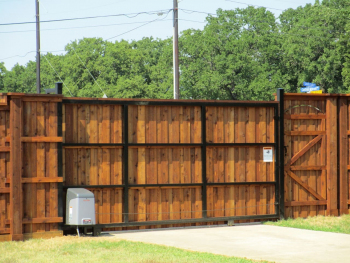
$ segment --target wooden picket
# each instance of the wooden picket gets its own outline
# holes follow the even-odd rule
[[[339,119],[338,117],[339,123],[339,208],[341,214],[350,214],[350,137],[349,139],[350,131],[350,98],[347,94],[339,97]]]
[[[9,183],[10,177],[10,145],[9,147],[10,139],[10,111],[7,105],[7,96],[0,96],[0,241],[11,240],[10,233],[10,223],[9,221],[11,217],[10,214],[10,188]]]

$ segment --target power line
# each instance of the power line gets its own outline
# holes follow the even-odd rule
[[[35,51],[30,51],[28,52],[24,55],[15,55],[13,56],[0,59],[0,61],[13,58],[18,57],[24,57],[31,53],[37,52]],[[66,50],[59,50],[57,51],[40,51],[43,52],[48,52],[46,53],[51,52],[51,53],[58,52],[62,52]]]
[[[250,6],[262,7],[263,8],[275,10],[280,11],[284,11],[287,9],[282,9],[272,8],[264,6],[257,5],[245,3],[243,2],[239,2],[230,0],[226,0],[224,1],[231,2],[241,4],[247,5]]]
[[[173,9],[166,9],[164,10],[160,10],[145,12],[134,13],[124,14],[107,15],[103,16],[82,17],[80,18],[70,18],[64,19],[48,20],[40,21],[40,23],[62,22],[65,21],[81,20],[92,19],[101,18],[114,17],[125,16],[129,18],[133,18],[138,16],[142,14],[146,14],[151,15],[163,13],[168,11],[169,12]],[[32,24],[37,22],[28,21],[30,22],[19,22],[0,24],[0,26],[20,25],[25,24]]]
[[[71,95],[73,97],[74,97],[73,95],[67,86],[61,78],[57,71],[55,69],[49,61],[45,55],[44,57],[53,70],[57,75],[61,81],[67,89]]]
[[[166,20],[165,19],[171,11],[173,9],[170,9],[164,18],[160,19],[157,19],[149,21],[145,23],[140,26],[139,26],[127,31],[115,36],[109,38],[104,41],[106,41],[120,36],[126,34],[139,28],[147,25],[153,22],[162,21]],[[31,53],[35,52],[37,51],[30,51],[23,55],[17,55],[1,59],[0,60],[4,60],[16,57],[24,57]],[[40,51],[43,52],[58,52],[67,51],[65,50],[60,50],[56,51]]]
[[[126,34],[135,30],[142,27],[154,22],[159,21],[163,21],[168,15],[172,10],[171,8],[167,13],[165,17],[161,19],[156,19],[148,22],[144,24],[134,28],[125,32],[110,38],[106,39],[107,42],[109,40],[120,36]]]
[[[152,22],[155,20],[150,20],[148,21],[143,21],[127,23],[108,24],[100,25],[89,26],[73,27],[57,28],[41,29],[41,31],[51,31],[62,30],[79,29],[88,28],[103,27],[114,26],[125,25],[138,24],[143,23]],[[21,31],[8,31],[0,32],[0,34],[13,33],[22,33],[33,32],[37,30],[23,30]],[[165,19],[163,20],[157,20],[160,21],[169,21],[172,19]],[[192,21],[195,22],[199,22],[197,21]]]
[[[183,12],[188,14],[197,13],[205,14],[210,15],[216,16],[218,14],[212,13],[211,13],[200,11],[185,9],[179,8],[179,10],[183,11]]]
[[[92,75],[90,71],[83,62],[79,56],[74,48],[75,47],[72,47],[74,52],[80,61],[81,63],[85,68],[93,79],[94,81],[98,86],[101,90],[105,97],[107,97],[105,93],[101,87],[98,83],[94,76]]]

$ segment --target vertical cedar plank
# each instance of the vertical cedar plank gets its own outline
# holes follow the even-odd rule
[[[49,143],[49,155],[48,162],[50,169],[46,169],[48,174],[45,176],[52,177],[58,177],[58,162],[57,153],[58,155],[57,147],[58,143]],[[49,189],[49,211],[47,211],[50,217],[58,217],[58,185],[59,184],[55,183],[48,184]],[[49,103],[49,116],[47,121],[49,125],[49,131],[47,131],[47,136],[57,136],[57,127],[58,123],[57,114],[57,103]],[[58,224],[50,224],[50,231],[54,231],[58,230]]]
[[[35,143],[25,143],[23,144],[30,148],[30,153],[28,157],[28,160],[30,164],[30,171],[29,169],[28,177],[35,177],[37,168],[36,166],[37,164],[38,163],[31,158],[36,158],[36,154],[37,144]],[[37,127],[36,123],[37,119],[36,114],[36,106],[37,106],[36,102],[27,102],[27,103],[31,109],[30,119],[31,120],[27,122],[31,124],[30,125],[28,136],[36,136],[37,134]],[[28,199],[30,203],[29,208],[28,206],[29,211],[29,215],[31,219],[37,217],[36,214],[37,210],[36,208],[37,202],[35,198],[31,198],[29,197]],[[36,184],[30,184],[29,187],[31,190],[31,195],[29,196],[36,196],[37,186]],[[30,232],[36,232],[36,228],[37,228],[36,224],[29,224],[29,227],[31,227]]]
[[[280,191],[285,191],[285,202],[289,202],[293,200],[292,189],[292,179],[284,173],[284,174],[280,176],[284,176],[284,189],[280,189]],[[291,160],[292,156],[292,143],[291,136],[289,135],[284,135],[284,142],[286,149],[285,162],[287,162]],[[292,121],[286,118],[284,118],[284,126],[285,132],[287,132],[291,131],[291,123]],[[292,217],[292,208],[290,207],[285,207],[285,217],[287,218]],[[289,109],[291,106],[291,101],[287,99],[285,99],[284,104],[284,110]],[[283,165],[285,164],[280,164]]]
[[[137,143],[145,143],[145,137],[146,139],[145,132],[145,106],[137,106],[138,111],[137,128]]]
[[[327,159],[327,214],[336,216],[338,215],[337,204],[337,165],[335,165],[337,162],[337,117],[336,119],[337,113],[337,102],[336,98],[327,98],[327,109],[326,113],[327,117],[327,154],[328,152]]]
[[[171,123],[169,126],[169,143],[180,143],[180,120],[179,122],[180,115],[179,117],[180,107],[178,106],[172,106],[171,109]]]
[[[256,169],[256,151],[255,147],[251,147],[246,149],[247,153],[246,166],[246,181],[251,182],[256,182],[256,173],[255,175]],[[246,126],[246,143],[254,143],[255,141],[256,133],[255,135],[256,129],[256,119],[255,112],[256,114],[256,109],[252,107],[248,109],[248,122]],[[256,197],[255,186],[248,186],[249,194],[247,194],[247,215],[256,215]]]
[[[36,173],[36,177],[45,177],[45,162],[46,158],[45,153],[45,143],[37,143],[36,157],[37,167]],[[37,209],[36,216],[40,218],[45,217],[45,185],[42,183],[38,183],[37,186],[36,201],[37,199]],[[43,102],[37,102],[37,110],[36,114],[37,118],[37,123],[36,121],[37,126],[36,128],[38,136],[45,136],[45,110]],[[37,224],[37,232],[41,232],[45,231],[45,224]],[[49,167],[46,168],[49,169]]]
[[[11,184],[10,189],[11,203],[10,210],[11,218],[10,233],[12,236],[12,240],[23,240],[22,223],[23,214],[22,193],[21,177],[22,173],[22,157],[21,143],[20,139],[22,135],[22,127],[21,123],[22,119],[22,103],[21,99],[13,98],[10,102],[10,118],[11,141],[10,145],[11,149],[10,155],[11,157]],[[18,162],[14,162],[15,159]]]
[[[348,163],[347,158],[348,160],[348,134],[347,136],[349,118],[347,113],[348,109],[348,102],[347,98],[340,98],[339,103],[339,121],[339,137],[339,194],[340,198],[339,202],[340,214],[349,214],[348,205],[348,179],[347,181],[348,173],[348,168],[347,170]]]

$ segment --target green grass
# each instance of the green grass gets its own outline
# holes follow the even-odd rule
[[[309,217],[305,219],[301,218],[293,219],[282,220],[275,222],[266,222],[263,224],[276,226],[289,227],[303,229],[330,232],[339,233],[350,234],[350,215],[343,215],[339,217],[329,216],[323,216]]]
[[[92,262],[142,262],[147,263],[170,262],[237,262],[241,263],[256,262],[256,261],[240,258],[188,251],[171,247],[119,240],[108,237],[100,237],[96,238],[90,237],[60,237],[47,240],[38,239],[21,242],[4,242],[0,243],[0,262],[12,263],[21,262]]]

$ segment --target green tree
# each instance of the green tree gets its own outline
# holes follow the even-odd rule
[[[5,76],[7,72],[6,67],[5,67],[3,62],[1,62],[0,65],[0,92],[5,92],[4,81]]]
[[[281,28],[283,56],[280,64],[288,81],[288,87],[290,91],[296,92],[297,88],[301,86],[303,81],[308,81],[317,83],[325,92],[336,93],[345,91],[342,76],[342,68],[344,63],[344,59],[341,48],[339,48],[339,40],[344,32],[344,28],[349,17],[349,9],[342,5],[349,1],[335,0],[328,0],[330,1],[317,2],[313,5],[308,3],[305,7],[300,7],[294,10],[290,9],[282,13],[280,17],[281,24]]]
[[[249,7],[245,9],[238,9],[226,11],[218,10],[217,17],[209,16],[207,19],[208,23],[202,32],[198,30],[186,30],[181,37],[181,61],[182,85],[181,94],[187,98],[202,99],[267,100],[272,98],[272,93],[279,87],[283,87],[285,83],[279,68],[279,61],[281,56],[279,32],[275,16],[264,8]]]

